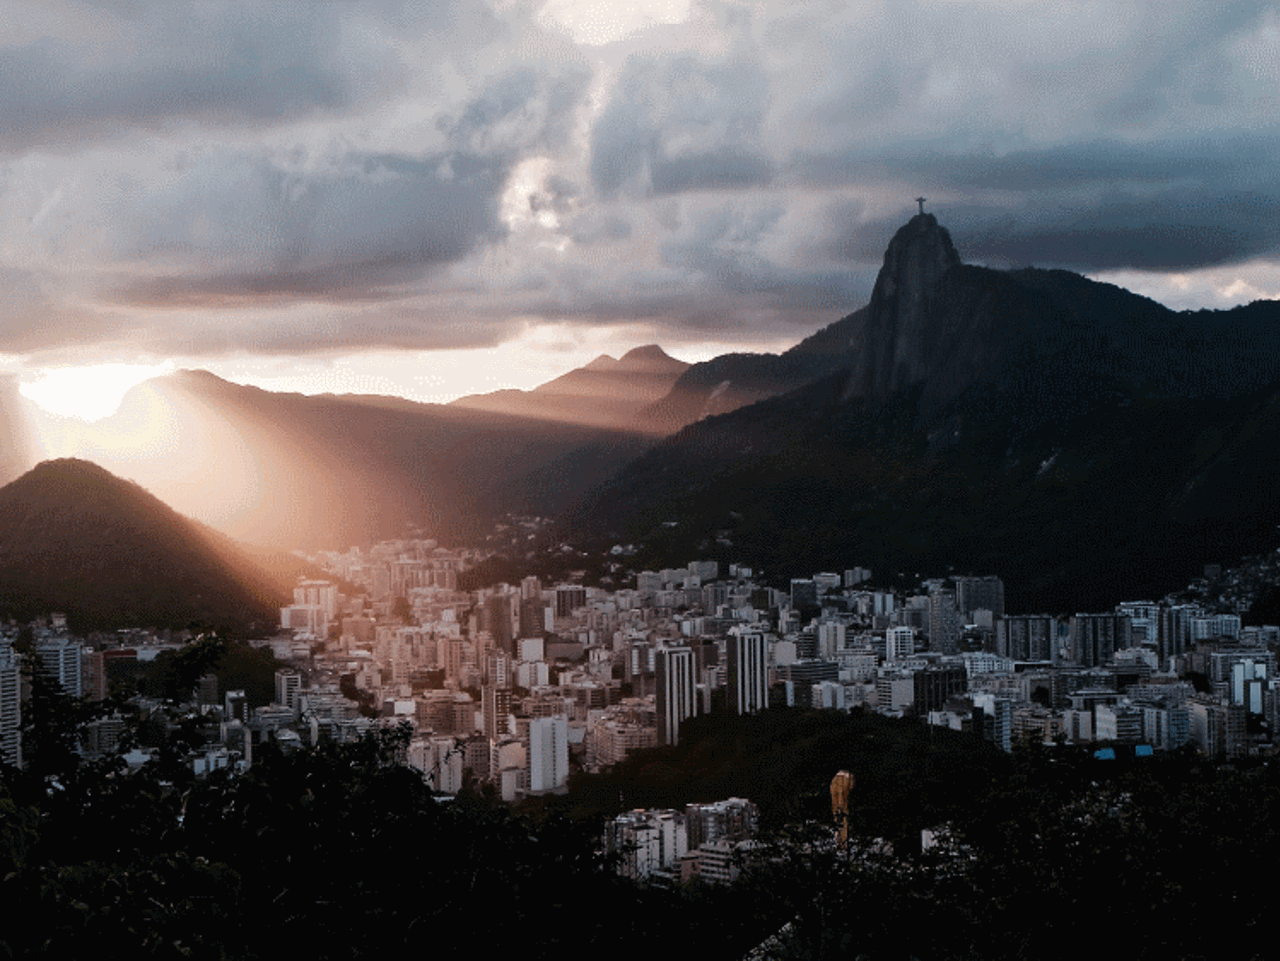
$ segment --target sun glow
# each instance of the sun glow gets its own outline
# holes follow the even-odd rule
[[[620,40],[654,26],[681,23],[690,17],[691,0],[550,0],[541,10],[541,18],[567,30],[577,43],[589,45],[598,45]]]
[[[47,412],[88,422],[98,421],[115,413],[127,391],[143,381],[173,371],[173,364],[166,363],[161,365],[114,364],[89,366],[40,369],[37,379],[20,384],[20,392]]]

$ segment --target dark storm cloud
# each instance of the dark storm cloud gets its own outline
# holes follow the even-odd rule
[[[768,185],[772,175],[772,164],[762,157],[733,150],[727,150],[722,152],[672,157],[660,156],[651,159],[651,181],[653,193],[658,196],[701,190],[735,190]]]
[[[692,4],[688,18],[589,49],[540,20],[538,6],[475,0],[221,3],[122,2],[9,5],[10,32],[0,38],[0,162],[0,267],[17,271],[0,304],[0,353],[81,342],[165,344],[188,353],[492,345],[536,323],[646,325],[686,342],[711,329],[724,342],[762,343],[825,324],[864,303],[886,244],[923,193],[969,262],[1178,272],[1280,256],[1280,134],[1280,17],[1269,3],[1115,2],[1015,4],[915,2],[816,5],[722,1]]]
[[[118,302],[150,306],[233,306],[236,302],[306,300],[341,301],[397,298],[394,285],[418,279],[424,270],[455,262],[483,241],[497,239],[504,231],[497,217],[498,196],[507,174],[504,162],[460,154],[444,154],[425,159],[390,155],[346,156],[330,161],[320,158],[297,164],[258,153],[208,159],[164,191],[129,201],[134,218],[120,236],[137,256],[177,259],[180,269],[122,287],[115,293]]]
[[[704,189],[743,189],[766,185],[772,176],[772,162],[760,152],[758,137],[768,104],[768,77],[760,67],[746,59],[711,64],[686,54],[652,58],[633,58],[626,66],[591,134],[591,175],[596,190],[604,197],[613,197],[625,189],[642,193],[667,194]]]
[[[1182,184],[1230,189],[1262,186],[1280,188],[1280,173],[1272,162],[1280,148],[1280,137],[1241,134],[1230,136],[1197,136],[1137,141],[1101,139],[1031,148],[998,150],[966,138],[870,148],[842,155],[796,155],[792,169],[807,183],[830,185],[897,180],[924,182],[933,189],[952,191],[996,190],[1026,194],[1092,188],[1168,186]]]
[[[174,325],[156,325],[147,331],[148,343],[157,353],[178,354],[195,358],[216,356],[230,351],[247,352],[257,355],[283,357],[304,353],[339,354],[370,350],[427,350],[495,347],[511,334],[509,319],[430,308],[370,303],[351,310],[311,312],[273,323],[263,323],[259,320],[225,322],[214,330]]]
[[[0,46],[0,150],[65,149],[85,139],[122,136],[134,129],[153,129],[173,121],[192,120],[215,125],[257,125],[350,108],[397,88],[406,76],[389,49],[342,30],[334,8],[298,3],[183,6],[153,4],[125,5],[123,18],[111,19],[112,6],[101,9],[106,18],[92,21],[85,36],[46,37],[19,46]]]
[[[547,152],[561,149],[568,138],[575,119],[575,109],[590,80],[590,73],[571,64],[538,69],[525,66],[500,76],[466,103],[457,116],[443,119],[437,125],[459,149],[477,153],[490,153],[514,150]]]
[[[975,199],[935,202],[931,207],[951,230],[963,256],[976,261],[1060,266],[1085,271],[1118,269],[1181,270],[1229,264],[1280,253],[1280,172],[1271,159],[1280,155],[1280,137],[1243,135],[1213,138],[1200,137],[1139,143],[1105,140],[996,154],[985,151],[951,153],[934,147],[845,160],[841,174],[851,182],[896,179],[945,196]],[[830,248],[836,255],[863,261],[877,258],[902,217],[895,214],[867,224],[847,225],[832,237]],[[809,163],[828,178],[836,168]],[[982,202],[984,195],[1001,198],[998,203]]]
[[[833,303],[845,303],[859,291],[859,285],[849,271],[840,268],[826,269],[783,264],[765,253],[772,240],[783,230],[781,223],[787,209],[781,204],[763,205],[747,211],[728,204],[697,212],[677,233],[659,246],[662,264],[689,276],[691,285],[709,299],[724,294],[757,297],[762,306],[782,309],[827,307]]]
[[[1087,205],[1054,208],[1026,207],[1016,214],[960,209],[946,215],[959,249],[967,259],[998,264],[1057,266],[1084,272],[1124,269],[1182,271],[1241,263],[1255,258],[1280,256],[1280,197],[1256,193],[1230,193],[1204,190],[1165,190],[1154,196],[1106,195]]]
[[[681,338],[713,330],[723,339],[761,340],[793,334],[798,323],[821,326],[856,308],[867,297],[873,278],[867,271],[807,260],[798,264],[778,255],[777,243],[787,244],[786,207],[780,203],[745,204],[727,200],[707,205],[688,205],[658,248],[657,262],[620,260],[604,271],[583,265],[541,275],[539,284],[527,286],[523,309],[529,316],[596,324],[621,324],[645,319]]]

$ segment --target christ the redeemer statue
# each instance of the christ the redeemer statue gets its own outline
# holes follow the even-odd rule
[[[919,213],[923,215],[923,204],[927,198],[923,197],[917,197],[916,200],[919,206]]]

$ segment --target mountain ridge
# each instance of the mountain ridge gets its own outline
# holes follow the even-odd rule
[[[1124,586],[1171,589],[1208,560],[1273,548],[1280,509],[1269,493],[1280,447],[1280,304],[1266,303],[1214,314],[1176,313],[1140,296],[1063,271],[999,271],[960,262],[944,229],[926,214],[913,219],[892,241],[871,301],[848,331],[852,344],[843,368],[796,390],[693,423],[659,443],[579,504],[555,533],[641,545],[636,564],[665,566],[702,555],[792,571],[864,566],[883,571],[946,571],[952,564],[1007,577],[1015,608],[1117,602]]]

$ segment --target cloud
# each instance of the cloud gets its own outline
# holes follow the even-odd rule
[[[120,205],[117,243],[121,256],[164,265],[155,277],[125,285],[116,298],[121,303],[198,305],[272,296],[305,299],[385,297],[389,286],[414,279],[424,269],[456,261],[479,242],[502,235],[496,208],[507,170],[503,161],[461,154],[416,157],[350,154],[337,157],[278,157],[261,151],[202,157],[198,164],[156,187],[148,185]]]
[[[974,261],[1061,266],[1083,271],[1120,269],[1171,270],[1236,263],[1280,252],[1280,175],[1269,161],[1280,149],[1280,137],[1248,134],[1223,137],[1193,137],[1136,143],[1108,140],[996,154],[974,151],[951,155],[936,147],[864,157],[847,175],[879,180],[893,172],[904,180],[916,179],[945,198],[932,207],[950,228],[963,256]],[[873,258],[902,217],[896,213],[853,228],[832,240],[836,248],[857,259]]]
[[[351,29],[335,5],[303,3],[174,5],[157,3],[63,5],[66,14],[49,24],[58,32],[0,46],[0,150],[15,152],[36,148],[64,150],[81,141],[123,136],[133,129],[152,130],[187,120],[217,126],[259,126],[311,115],[349,110],[390,94],[405,82],[405,73],[392,46],[373,32]],[[27,4],[10,17],[31,16]]]
[[[616,82],[609,102],[591,129],[591,172],[594,188],[605,198],[613,198],[624,188],[634,193],[663,195],[696,190],[740,189],[766,185],[772,174],[772,162],[759,151],[758,138],[768,102],[768,76],[758,65],[745,58],[712,63],[686,54],[631,59]]]
[[[502,153],[511,154],[550,153],[558,151],[569,137],[574,120],[574,112],[590,78],[588,70],[572,63],[542,69],[523,66],[499,76],[468,101],[456,117],[442,118],[438,125],[458,149],[480,154]]]
[[[566,0],[541,20],[535,6],[483,0],[173,4],[150,0],[90,3],[0,5],[0,225],[0,351],[180,352],[190,355],[466,348],[503,342],[540,323],[577,331],[647,329],[654,338],[756,345],[804,335],[865,303],[886,243],[923,193],[967,260],[999,266],[1031,263],[1129,277],[1179,304],[1221,304],[1226,291],[1274,290],[1268,265],[1280,258],[1280,136],[1270,133],[1280,109],[1280,16],[1268,3],[1094,2],[796,4],[721,0],[680,4],[678,14],[603,23],[584,47],[553,22],[581,31],[588,13]]]
[[[0,354],[28,354],[51,349],[72,349],[84,342],[94,343],[120,336],[128,331],[128,320],[78,306],[60,286],[58,278],[0,265]]]

